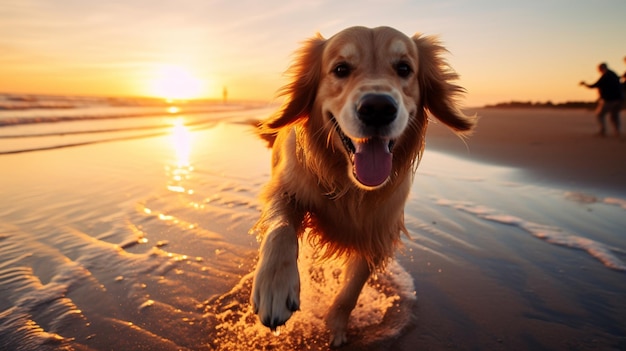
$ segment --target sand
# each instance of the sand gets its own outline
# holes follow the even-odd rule
[[[460,143],[441,125],[433,123],[429,131],[428,147],[477,161],[486,162],[518,168],[524,171],[532,182],[548,182],[571,186],[585,186],[600,189],[626,191],[626,128],[622,128],[622,138],[617,138],[611,133],[603,138],[596,135],[598,127],[593,111],[578,109],[469,109],[467,113],[477,113],[481,120],[473,135],[467,139],[467,144]],[[612,130],[607,117],[608,130]],[[621,118],[626,121],[626,115]]]
[[[269,176],[269,153],[244,122],[266,116],[272,108],[241,111],[241,115],[192,128],[179,124],[157,136],[1,156],[0,219],[0,349],[153,350],[326,350],[327,335],[322,325],[326,307],[336,291],[342,263],[316,263],[305,246],[299,268],[303,277],[302,308],[276,337],[260,325],[249,307],[250,273],[254,267],[259,242],[247,232],[259,215],[258,193]],[[626,198],[622,181],[626,164],[623,140],[592,137],[596,127],[590,111],[514,110],[478,110],[481,120],[475,135],[464,143],[439,125],[432,123],[425,151],[405,213],[409,233],[393,264],[369,282],[351,320],[347,350],[587,350],[625,349],[626,342],[626,249],[624,238]]]

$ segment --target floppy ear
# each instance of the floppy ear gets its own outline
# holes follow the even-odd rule
[[[290,67],[288,73],[291,77],[291,82],[281,88],[279,92],[281,96],[286,96],[286,101],[278,112],[267,120],[261,123],[261,132],[265,134],[275,134],[277,130],[301,119],[308,117],[312,110],[315,100],[321,76],[321,64],[323,48],[326,41],[319,33],[316,36],[306,41],[303,45],[296,53],[296,58]]]
[[[456,132],[465,132],[471,130],[476,121],[476,116],[467,116],[457,108],[456,98],[466,91],[461,87],[452,83],[453,80],[457,80],[458,76],[449,66],[442,56],[443,53],[447,51],[436,38],[428,36],[423,36],[417,34],[412,38],[417,47],[419,57],[418,78],[420,89],[422,107],[427,110],[433,115]]]

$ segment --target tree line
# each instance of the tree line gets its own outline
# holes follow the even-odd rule
[[[485,105],[485,108],[552,108],[575,109],[595,109],[597,105],[597,101],[570,101],[558,103],[554,103],[551,101],[542,102],[522,101],[511,101],[509,102],[505,102]]]

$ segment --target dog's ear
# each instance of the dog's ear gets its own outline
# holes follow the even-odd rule
[[[458,79],[458,75],[450,68],[445,60],[442,56],[447,50],[443,47],[437,38],[417,34],[412,38],[417,47],[419,57],[418,76],[418,83],[420,88],[421,100],[421,106],[445,124],[457,132],[461,133],[470,131],[476,123],[476,116],[468,116],[459,110],[456,102],[456,98],[463,94],[466,90],[451,82]]]
[[[296,58],[288,70],[288,74],[291,78],[291,82],[281,88],[280,95],[286,98],[285,102],[277,113],[261,124],[261,129],[262,133],[275,134],[278,129],[293,123],[301,119],[309,116],[313,108],[321,77],[321,63],[325,40],[319,33],[316,36],[306,41],[303,45],[296,53]]]

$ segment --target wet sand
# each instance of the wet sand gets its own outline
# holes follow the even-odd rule
[[[613,136],[612,127],[607,119],[608,136],[604,137],[597,136],[598,125],[593,111],[578,109],[475,109],[467,111],[479,114],[480,120],[475,132],[467,141],[467,145],[460,143],[442,126],[432,122],[428,138],[428,147],[477,161],[486,162],[518,168],[525,172],[530,182],[547,182],[571,186],[581,186],[626,192],[626,131],[622,126],[622,138]]]

